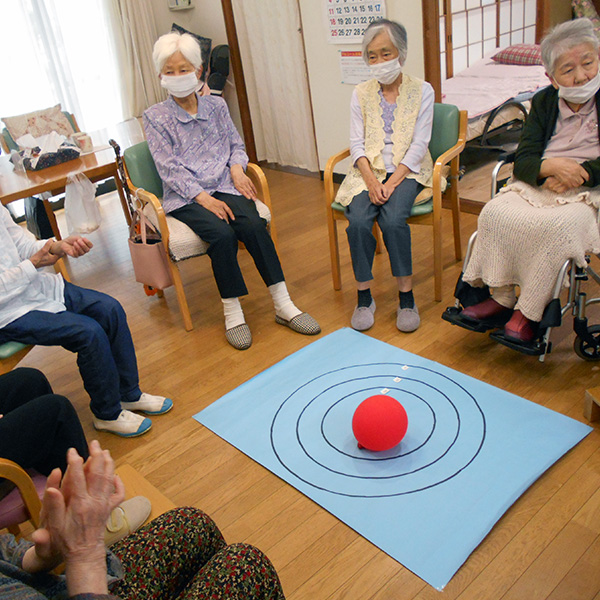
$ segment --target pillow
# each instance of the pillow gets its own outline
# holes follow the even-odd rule
[[[75,131],[61,109],[61,104],[49,108],[21,115],[10,117],[1,117],[14,141],[28,132],[35,138],[48,134],[54,131],[67,137],[71,136]]]
[[[205,80],[208,72],[208,63],[211,51],[212,40],[199,35],[193,33],[178,25],[174,23],[172,25],[171,31],[175,31],[182,34],[187,33],[194,37],[198,42],[200,46],[201,50],[203,71],[202,74],[202,80]]]
[[[542,65],[540,45],[535,44],[531,45],[525,44],[519,44],[507,47],[496,54],[491,59],[501,64],[518,65]]]

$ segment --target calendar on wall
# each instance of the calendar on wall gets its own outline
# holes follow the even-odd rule
[[[366,28],[370,23],[385,16],[385,0],[324,0],[325,9],[328,26],[328,43],[341,44],[360,43]]]

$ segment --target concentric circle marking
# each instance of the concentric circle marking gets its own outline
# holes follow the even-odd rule
[[[298,479],[315,488],[334,494],[352,497],[387,497],[409,494],[436,486],[455,477],[477,457],[484,443],[486,431],[485,417],[475,397],[450,377],[430,368],[399,363],[371,363],[340,368],[321,374],[299,387],[284,400],[272,419],[270,435],[272,449],[281,465]],[[400,445],[388,451],[375,453],[359,449],[352,433],[351,420],[356,408],[365,398],[383,391],[403,404],[407,412],[409,424],[408,431]]]

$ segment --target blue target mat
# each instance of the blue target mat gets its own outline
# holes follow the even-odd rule
[[[545,471],[592,430],[589,426],[448,368],[349,329],[343,329],[322,338],[261,373],[194,416],[196,420],[306,495],[435,588],[442,589],[507,509]],[[402,402],[410,420],[405,438],[394,449],[378,453],[358,449],[351,425],[354,410],[368,396],[385,393]]]

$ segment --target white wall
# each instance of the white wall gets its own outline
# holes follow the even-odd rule
[[[354,86],[341,83],[341,77],[339,63],[339,50],[360,50],[360,45],[352,44],[328,44],[327,39],[327,27],[324,15],[324,0],[299,0],[303,26],[309,77],[320,167],[323,171],[328,158],[349,145],[349,105],[352,92]],[[406,27],[408,34],[408,55],[405,67],[406,72],[417,77],[424,78],[424,68],[421,0],[386,0],[387,18],[401,22]],[[345,173],[348,167],[342,162],[336,172]]]
[[[191,9],[170,11],[165,0],[149,0],[155,19],[158,36],[169,32],[173,23],[180,25],[191,32],[211,39],[213,48],[220,44],[228,44],[224,19],[220,0],[194,0],[195,7]],[[227,102],[233,120],[239,132],[242,133],[241,121],[233,77],[231,73],[224,91],[224,97]]]

